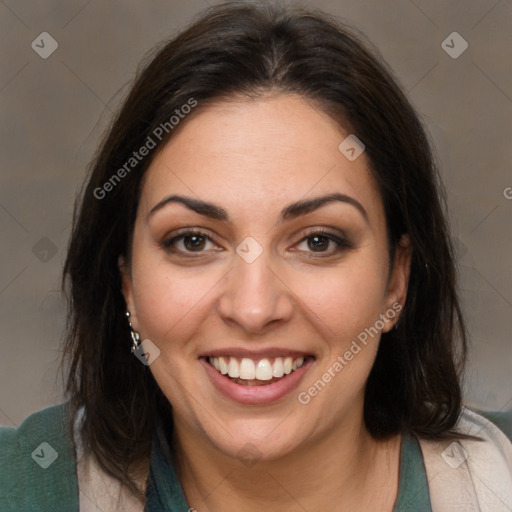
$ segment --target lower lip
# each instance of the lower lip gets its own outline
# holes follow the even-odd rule
[[[271,384],[263,385],[249,386],[235,383],[220,373],[204,358],[199,358],[206,372],[216,389],[229,399],[242,404],[253,405],[269,404],[279,400],[297,388],[308,370],[315,360],[313,358],[309,358],[305,361],[303,366],[277,381]]]

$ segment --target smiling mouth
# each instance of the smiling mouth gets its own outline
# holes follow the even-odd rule
[[[256,360],[248,358],[240,358],[229,356],[214,357],[210,356],[205,360],[221,374],[233,382],[237,384],[248,386],[262,386],[271,384],[282,380],[302,367],[308,359],[314,359],[313,356],[288,357],[280,357],[264,358]]]

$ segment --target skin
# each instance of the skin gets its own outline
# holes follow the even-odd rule
[[[294,95],[271,95],[256,100],[238,99],[210,104],[190,116],[149,166],[144,182],[134,230],[132,264],[120,260],[124,294],[134,329],[162,351],[149,368],[172,406],[175,426],[176,468],[189,503],[199,511],[254,510],[392,510],[397,494],[401,435],[377,442],[368,434],[363,421],[364,387],[376,355],[380,336],[376,336],[305,406],[296,397],[321,378],[364,329],[372,325],[395,304],[405,304],[410,262],[409,241],[404,237],[391,268],[386,237],[386,222],[382,201],[364,153],[351,163],[337,148],[347,134],[332,119],[306,100]],[[298,388],[274,404],[242,405],[228,399],[215,389],[197,357],[211,350],[235,346],[250,349],[277,347],[303,351],[316,357]],[[333,202],[300,217],[279,222],[280,211],[290,203],[337,192],[359,201],[368,218],[350,203]],[[153,207],[171,193],[218,204],[229,214],[230,222],[207,218],[177,203],[170,203],[148,216]],[[249,235],[258,242],[264,252],[250,264],[238,255],[235,248]],[[350,247],[336,251],[337,244],[322,237],[319,250],[310,237],[319,227],[348,238]],[[199,252],[190,238],[178,240],[168,249],[162,245],[186,226],[203,231],[211,240],[199,238]],[[257,447],[257,460],[249,467],[239,459],[248,442]],[[388,331],[398,319],[398,315],[382,329]]]

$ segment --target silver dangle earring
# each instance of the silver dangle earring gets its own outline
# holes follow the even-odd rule
[[[128,310],[125,314],[128,319],[129,324],[131,333],[132,342],[131,349],[131,353],[133,353],[139,347],[141,343],[140,340],[140,336],[138,332],[134,331],[131,322],[129,321],[130,313]]]

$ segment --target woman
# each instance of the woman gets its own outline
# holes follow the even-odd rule
[[[130,510],[167,511],[337,510],[352,511],[509,510],[512,505],[512,444],[494,424],[462,406],[460,379],[466,351],[466,334],[456,289],[455,272],[439,180],[425,133],[415,113],[385,65],[351,29],[317,12],[231,3],[213,8],[160,50],[140,73],[101,147],[76,212],[64,275],[70,298],[70,319],[66,346],[69,402],[34,414],[18,429],[2,429],[2,510]]]

